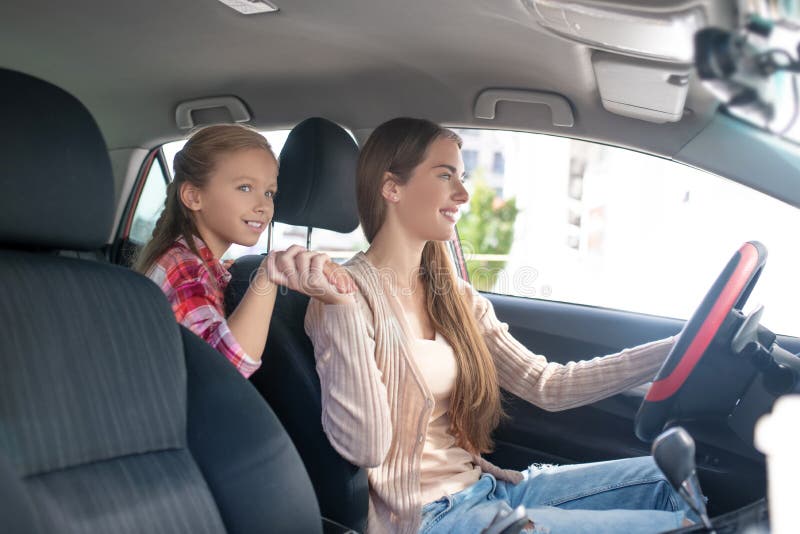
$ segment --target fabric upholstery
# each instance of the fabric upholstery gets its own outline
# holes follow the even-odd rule
[[[226,532],[204,479],[187,449],[160,451],[117,458],[111,461],[93,462],[78,467],[46,473],[26,479],[26,486],[36,506],[44,532],[73,533],[149,533],[158,534],[187,533],[209,534]]]
[[[14,199],[3,203],[0,212],[0,244],[10,246],[81,250],[97,249],[104,245],[110,233],[113,216],[113,185],[110,162],[104,141],[96,124],[86,108],[74,97],[54,85],[18,72],[0,69],[0,85],[3,91],[0,108],[3,125],[0,131],[0,187],[3,199]]]
[[[320,382],[316,371],[313,347],[303,328],[303,321],[309,300],[305,295],[282,288],[276,300],[261,369],[251,377],[251,381],[276,413],[297,448],[312,481],[322,516],[359,531],[365,531],[368,505],[368,482],[365,470],[346,461],[331,446],[322,428]],[[226,303],[233,305],[239,301],[247,289],[251,273],[259,266],[262,256],[253,255],[240,258],[231,269],[232,279],[226,292]]]
[[[218,509],[201,473],[186,446],[186,375],[181,336],[166,300],[155,285],[139,274],[105,263],[24,252],[0,251],[0,317],[0,420],[0,453],[9,459],[21,477],[46,532],[224,532]]]
[[[100,263],[19,252],[0,251],[0,329],[0,418],[0,447],[25,476],[120,456],[185,446],[185,373],[180,336],[170,309],[157,287],[142,276],[122,268]]]
[[[53,253],[61,249],[97,250],[108,234],[113,202],[110,161],[94,121],[78,101],[47,82],[0,69],[4,98],[0,105],[4,122],[0,162],[0,392],[0,531],[105,534],[321,532],[322,524],[308,476],[287,435],[259,395],[218,352],[186,330],[181,330],[162,291],[146,277],[121,267]]]
[[[185,347],[188,382],[188,442],[190,450],[208,483],[228,531],[232,534],[262,532],[313,533],[321,530],[320,514],[313,489],[299,455],[277,418],[255,389],[243,379],[224,357],[186,329],[180,327]]]
[[[0,514],[3,530],[10,533],[41,534],[43,530],[37,525],[36,518],[33,504],[17,471],[4,456],[0,454]]]
[[[274,221],[288,224],[326,229],[345,233],[354,231],[359,224],[355,199],[355,173],[358,156],[358,148],[352,137],[341,126],[322,118],[309,118],[297,125],[290,133],[280,154],[280,169],[278,179],[278,192]]]

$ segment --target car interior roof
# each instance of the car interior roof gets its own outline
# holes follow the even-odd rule
[[[448,0],[404,2],[384,0],[275,0],[279,13],[244,16],[215,0],[200,2],[172,0],[109,3],[92,0],[55,3],[3,2],[0,6],[0,65],[37,76],[63,87],[84,102],[98,121],[112,155],[118,182],[141,155],[132,150],[152,148],[187,135],[175,124],[175,107],[184,100],[235,94],[251,108],[253,125],[263,129],[287,128],[310,116],[323,116],[352,130],[360,141],[373,127],[394,116],[419,116],[452,126],[516,129],[597,141],[674,159],[727,176],[799,206],[800,195],[785,187],[799,163],[769,160],[779,166],[765,171],[748,161],[727,164],[706,151],[718,143],[720,130],[735,156],[754,133],[742,134],[716,112],[717,104],[692,75],[683,117],[676,123],[658,124],[616,115],[603,109],[593,69],[591,48],[546,32],[531,16],[523,0]],[[475,119],[473,106],[479,93],[488,88],[526,89],[560,94],[570,100],[576,121],[573,127],[555,126],[547,107],[505,102],[498,105],[495,120]],[[636,5],[657,13],[703,4],[710,25],[732,27],[734,2],[710,0],[603,0],[603,4]],[[713,136],[701,134],[711,126]]]
[[[710,120],[715,103],[701,91],[692,91],[688,99],[689,116],[677,124],[657,125],[610,114],[601,108],[588,47],[556,37],[540,28],[521,1],[471,0],[439,0],[435,2],[403,2],[383,0],[345,0],[324,3],[317,0],[277,0],[279,13],[244,16],[216,1],[188,2],[179,0],[127,2],[79,1],[42,5],[24,2],[4,2],[0,8],[3,29],[0,63],[55,83],[79,97],[95,115],[111,149],[135,146],[150,146],[185,135],[175,127],[174,108],[182,100],[217,95],[236,94],[250,106],[257,126],[268,128],[288,126],[307,116],[325,116],[355,130],[373,127],[388,118],[401,115],[422,116],[450,124],[497,124],[473,119],[473,103],[478,93],[487,87],[528,88],[565,95],[578,111],[575,128],[553,128],[547,109],[511,109],[497,117],[506,126],[599,139],[671,156]],[[664,10],[687,2],[661,0],[650,4]]]

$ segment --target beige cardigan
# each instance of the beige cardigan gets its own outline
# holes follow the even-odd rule
[[[316,367],[321,380],[322,400],[322,425],[333,447],[350,463],[367,468],[370,491],[368,530],[370,534],[386,532],[416,533],[420,525],[422,505],[419,488],[419,464],[434,400],[411,356],[409,336],[394,299],[385,296],[378,270],[370,264],[363,253],[359,253],[345,265],[361,291],[353,304],[326,305],[312,298],[305,319],[305,328],[315,347]],[[604,357],[564,364],[548,363],[546,358],[529,351],[509,334],[507,325],[496,318],[491,303],[464,282],[463,289],[497,367],[500,387],[546,410],[557,411],[584,405],[623,391],[652,379],[674,343],[674,337],[660,340]],[[500,469],[477,455],[473,460],[484,472],[515,483],[522,479],[520,472]]]

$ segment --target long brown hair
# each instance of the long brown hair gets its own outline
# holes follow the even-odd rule
[[[504,416],[501,400],[496,368],[470,308],[460,291],[445,242],[429,240],[423,248],[420,271],[426,298],[426,309],[436,329],[451,344],[456,356],[458,372],[450,403],[451,430],[461,446],[473,453],[490,452],[493,446],[491,434]],[[386,207],[381,191],[386,173],[391,172],[398,183],[404,184],[410,179],[414,169],[423,161],[432,142],[440,138],[450,139],[462,146],[461,138],[455,133],[427,120],[408,118],[397,118],[384,123],[373,131],[360,153],[357,171],[357,203],[362,227],[369,242],[376,236],[386,217]]]
[[[151,239],[139,253],[134,261],[134,270],[145,274],[178,238],[183,238],[193,253],[200,256],[195,244],[194,237],[201,238],[197,230],[192,213],[180,199],[180,188],[183,183],[189,183],[198,188],[203,188],[207,183],[220,155],[243,149],[264,149],[274,156],[268,141],[257,131],[247,126],[238,124],[220,124],[201,128],[192,134],[184,146],[175,156],[173,167],[173,181],[168,185],[164,208],[154,228]]]

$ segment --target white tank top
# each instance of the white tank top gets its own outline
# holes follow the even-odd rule
[[[445,495],[455,493],[468,487],[480,479],[481,469],[473,464],[471,455],[464,449],[456,445],[456,438],[448,431],[451,421],[449,411],[451,391],[454,387],[457,374],[457,366],[454,352],[448,341],[437,332],[435,340],[415,339],[411,344],[415,362],[436,401],[430,418],[420,464],[420,487],[423,504],[437,500]]]

